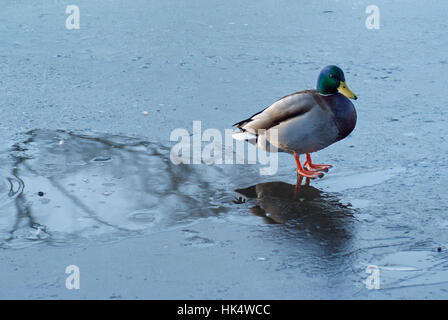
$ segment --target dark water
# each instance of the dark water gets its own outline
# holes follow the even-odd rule
[[[34,130],[24,135],[24,140],[14,145],[5,157],[12,169],[4,174],[1,229],[3,247],[20,247],[42,242],[51,245],[66,245],[83,241],[114,241],[123,237],[161,231],[195,222],[203,218],[213,218],[228,211],[231,205],[231,197],[220,185],[212,186],[210,181],[201,176],[201,172],[184,165],[176,166],[170,160],[168,147],[134,138],[118,136],[85,135],[59,131]],[[212,172],[214,179],[220,179],[219,172]]]

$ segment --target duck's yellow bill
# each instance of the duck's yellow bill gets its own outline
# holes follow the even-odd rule
[[[357,98],[357,97],[348,87],[345,82],[341,81],[340,84],[340,85],[337,90],[346,97],[352,99],[356,100]]]

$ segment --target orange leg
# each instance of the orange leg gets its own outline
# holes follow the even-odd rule
[[[306,170],[301,167],[299,156],[295,153],[294,152],[294,156],[296,163],[297,169],[297,173],[302,176],[308,178],[313,179],[317,177],[321,178],[322,176],[323,178],[323,173],[313,170]]]
[[[306,153],[306,160],[304,164],[304,166],[307,170],[311,170],[322,171],[328,172],[328,169],[332,167],[332,165],[322,164],[313,164],[309,153]]]

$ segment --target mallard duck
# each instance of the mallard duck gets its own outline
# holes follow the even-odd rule
[[[247,141],[266,151],[277,151],[290,153],[294,156],[298,174],[304,177],[312,179],[323,176],[322,170],[326,172],[333,166],[326,164],[313,164],[310,154],[327,147],[332,144],[347,137],[355,128],[357,117],[355,107],[349,99],[357,99],[356,95],[346,86],[344,72],[334,64],[323,68],[318,77],[316,90],[304,90],[285,96],[263,110],[244,120],[232,125],[240,130],[232,135],[234,139]],[[303,154],[307,157],[302,167],[299,156]],[[276,130],[277,136],[272,132]]]

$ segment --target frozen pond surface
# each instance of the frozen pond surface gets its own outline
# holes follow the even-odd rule
[[[366,1],[323,1],[305,5],[291,1],[254,3],[199,1],[193,3],[136,1],[131,4],[119,0],[107,3],[78,1],[81,12],[81,30],[65,30],[65,6],[57,1],[21,3],[3,0],[0,15],[0,78],[2,117],[0,121],[0,298],[412,298],[448,298],[448,195],[447,109],[444,75],[448,73],[446,4],[439,0],[412,4],[407,1],[376,1],[381,11],[381,29],[368,31],[364,26]],[[358,125],[350,137],[314,155],[316,161],[335,165],[325,177],[295,191],[295,165],[291,156],[281,155],[279,172],[273,176],[259,176],[259,165],[175,165],[170,162],[170,132],[177,127],[192,131],[192,120],[202,120],[203,127],[222,130],[292,91],[314,87],[318,71],[326,64],[337,64],[345,70],[348,85],[357,95]],[[81,268],[81,290],[65,289],[65,267],[74,263]],[[377,265],[380,271],[380,290],[368,290],[364,284],[368,265]]]

